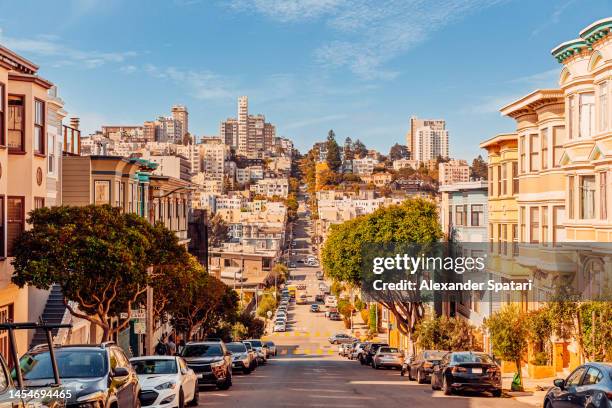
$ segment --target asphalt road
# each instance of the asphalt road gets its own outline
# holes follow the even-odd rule
[[[330,345],[327,339],[331,334],[345,331],[342,322],[330,321],[324,317],[324,313],[310,313],[308,305],[293,305],[288,312],[289,322],[287,333],[273,333],[266,337],[277,344],[279,355],[249,375],[235,375],[233,386],[227,391],[208,390],[202,389],[200,396],[200,407],[358,407],[395,408],[403,406],[414,407],[435,407],[456,408],[487,407],[504,408],[529,406],[508,398],[496,398],[486,395],[463,395],[444,396],[441,391],[432,391],[430,385],[419,385],[400,376],[397,370],[376,370],[337,355],[337,346]],[[298,241],[294,257],[300,257],[310,252],[310,240],[306,217],[303,212],[293,231]],[[314,275],[318,268],[302,267],[292,270],[292,280],[306,282],[311,302],[319,284]]]

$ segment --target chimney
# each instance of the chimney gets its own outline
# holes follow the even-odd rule
[[[78,130],[79,129],[80,119],[77,117],[74,117],[70,118],[70,127],[71,127]]]

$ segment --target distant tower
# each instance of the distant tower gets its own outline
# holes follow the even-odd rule
[[[245,155],[246,157],[248,150],[248,130],[249,126],[248,109],[248,96],[241,96],[238,100],[238,154]]]
[[[188,132],[188,111],[185,105],[174,105],[172,108],[172,118],[180,122],[182,130],[181,135],[181,140]]]

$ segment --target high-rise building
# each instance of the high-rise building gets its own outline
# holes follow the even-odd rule
[[[223,180],[224,174],[224,163],[229,154],[229,147],[225,144],[213,139],[197,145],[199,146],[199,152],[201,163],[201,171],[206,174],[210,180]]]
[[[274,125],[266,122],[264,115],[249,115],[248,110],[248,96],[241,96],[238,100],[238,118],[230,118],[220,123],[220,136],[228,146],[234,148],[237,154],[251,158],[262,158],[264,152],[270,152],[274,149],[274,145],[276,136],[276,130]]]
[[[174,105],[171,110],[173,119],[181,123],[181,138],[185,136],[189,132],[188,123],[188,111],[185,105]]]
[[[439,181],[440,185],[454,184],[458,183],[467,182],[470,180],[470,168],[466,160],[451,160],[447,162],[439,163]]]
[[[410,118],[409,130],[406,135],[406,145],[409,152],[409,158],[413,160],[424,161],[435,159],[439,156],[447,158],[449,154],[448,149],[448,133],[445,120],[420,119],[415,116]],[[422,156],[420,159],[417,154]]]
[[[418,119],[417,117],[411,117],[409,130],[407,134],[407,146],[410,155],[410,159],[424,162],[435,159],[439,157],[448,158],[449,154],[449,141],[448,130],[446,130],[446,122],[443,120]]]

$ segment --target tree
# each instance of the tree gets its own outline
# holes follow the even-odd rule
[[[395,143],[391,148],[389,152],[389,159],[393,161],[394,160],[396,160],[403,159],[408,157],[408,150],[406,146]]]
[[[367,154],[367,149],[364,143],[357,139],[353,144],[353,148],[354,156],[357,158],[364,158]]]
[[[479,154],[473,161],[470,170],[470,177],[474,179],[479,179],[488,180],[488,166],[484,159]]]
[[[208,241],[209,247],[217,247],[221,245],[221,243],[226,242],[228,238],[229,228],[227,224],[219,214],[215,214],[208,222]]]
[[[326,145],[326,161],[329,167],[332,171],[337,172],[341,169],[342,163],[341,155],[339,146],[335,139],[335,134],[333,130],[329,130]]]
[[[422,349],[447,350],[449,351],[476,350],[481,349],[477,341],[475,328],[469,324],[468,320],[457,318],[450,318],[445,315],[422,320],[417,326],[415,330],[415,335],[418,346]]]
[[[272,312],[276,309],[277,303],[276,299],[272,295],[271,293],[264,293],[264,294],[259,301],[257,311],[257,315],[266,319],[268,318],[267,314],[269,311]]]
[[[528,333],[526,321],[517,305],[511,304],[494,313],[485,321],[484,326],[489,332],[494,354],[504,360],[515,362],[519,381],[519,387],[522,387],[522,376],[521,372],[522,360],[522,356],[527,352],[528,338]]]
[[[350,161],[354,159],[353,143],[351,138],[347,137],[345,140],[343,147],[343,157],[344,161]]]
[[[344,282],[355,287],[360,286],[377,276],[366,268],[361,267],[367,263],[364,258],[364,249],[373,244],[383,247],[397,243],[405,243],[427,245],[437,242],[443,235],[438,222],[436,205],[427,200],[415,198],[398,205],[382,208],[369,215],[359,217],[332,227],[322,251],[322,262],[326,275],[335,280]],[[411,338],[417,324],[424,317],[424,305],[418,294],[411,291],[401,292],[371,291],[370,296],[376,301],[384,305],[396,318],[398,330]]]
[[[47,289],[54,283],[60,285],[68,310],[75,316],[86,320],[101,328],[103,341],[127,327],[132,309],[138,304],[139,298],[145,291],[148,284],[187,260],[185,248],[179,244],[175,235],[160,224],[153,226],[139,215],[122,213],[120,209],[107,206],[91,206],[73,207],[64,206],[38,209],[31,212],[28,221],[33,227],[21,235],[15,243],[14,274],[11,281],[20,287],[30,285],[40,289]],[[110,324],[122,313],[128,313],[128,318],[116,325]],[[73,308],[68,301],[77,302],[78,308]],[[151,276],[147,269],[154,266]]]
[[[172,317],[170,321],[174,328],[186,334],[189,341],[198,332],[208,335],[225,323],[232,324],[236,321],[238,302],[238,296],[235,291],[213,276],[208,274],[200,264],[195,261],[190,264],[195,278],[186,284],[187,289],[180,299],[172,299],[168,312]]]

